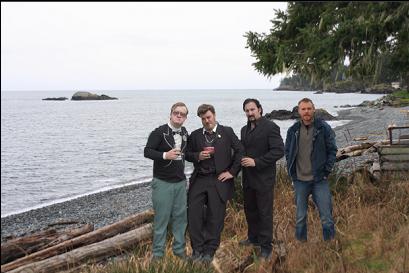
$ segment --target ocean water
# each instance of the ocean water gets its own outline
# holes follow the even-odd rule
[[[96,93],[117,97],[119,100],[101,101],[42,101],[42,98],[64,96],[70,98],[76,91],[1,91],[1,217],[67,200],[84,195],[136,183],[148,182],[152,176],[152,161],[143,157],[143,150],[150,132],[155,128],[167,122],[169,117],[170,106],[177,101],[185,101],[190,111],[185,125],[189,132],[202,126],[200,120],[196,115],[197,107],[204,102],[215,105],[217,119],[221,124],[231,126],[239,137],[240,129],[247,121],[241,104],[247,97],[259,98],[265,113],[275,110],[284,109],[291,110],[302,97],[310,97],[318,108],[324,108],[335,116],[338,110],[335,106],[350,104],[358,104],[365,100],[374,100],[382,95],[354,94],[315,94],[308,92],[257,90],[138,90],[136,91],[90,91]],[[276,121],[280,128],[284,140],[288,128],[294,121]],[[331,121],[331,127],[342,125],[348,121]],[[193,166],[187,163],[186,173],[190,174]]]

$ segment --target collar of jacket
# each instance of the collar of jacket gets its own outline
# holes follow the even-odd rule
[[[315,129],[317,130],[321,128],[323,125],[323,120],[319,118],[314,118],[313,124]],[[299,119],[296,124],[296,129],[299,130],[301,126],[301,121],[302,123],[301,119]]]

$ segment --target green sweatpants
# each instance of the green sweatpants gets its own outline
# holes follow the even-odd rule
[[[185,234],[187,223],[187,201],[186,180],[175,183],[170,183],[153,177],[152,184],[152,200],[154,212],[153,233],[153,249],[152,247],[153,256],[159,257],[163,257],[165,248],[167,227],[170,221],[172,228],[172,232],[174,237],[173,246],[173,252],[176,256],[185,253]]]

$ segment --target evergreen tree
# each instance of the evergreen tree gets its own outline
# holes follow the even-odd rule
[[[292,72],[310,80],[315,86],[320,87],[344,76],[355,80],[359,80],[368,85],[380,82],[385,76],[383,72],[388,71],[390,79],[397,78],[405,84],[409,84],[409,2],[288,2],[287,11],[275,10],[276,19],[271,21],[273,26],[268,34],[261,34],[251,31],[246,33],[247,45],[256,61],[253,65],[257,71],[268,77],[284,72]]]

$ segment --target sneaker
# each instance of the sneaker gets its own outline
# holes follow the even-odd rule
[[[253,246],[257,247],[261,245],[257,242],[253,242],[248,239],[243,240],[239,241],[239,245],[246,246]]]

